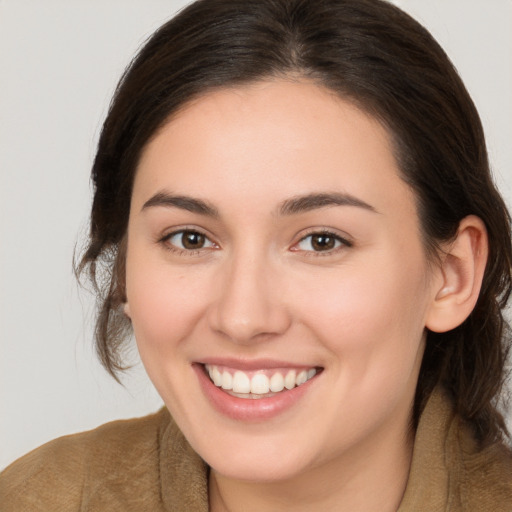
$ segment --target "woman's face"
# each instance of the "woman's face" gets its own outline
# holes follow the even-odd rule
[[[412,403],[424,346],[425,322],[436,292],[422,245],[414,195],[400,178],[387,133],[378,122],[313,83],[278,80],[210,93],[192,103],[160,130],[145,149],[135,179],[128,231],[127,266],[127,312],[131,318],[140,354],[150,377],[189,442],[217,473],[232,478],[264,481],[285,479],[335,464],[364,464],[366,455],[378,456],[407,439]]]

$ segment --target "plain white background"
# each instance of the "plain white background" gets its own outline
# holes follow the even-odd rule
[[[0,468],[29,450],[58,436],[92,428],[109,420],[146,414],[157,409],[162,404],[137,361],[136,349],[132,350],[133,369],[124,377],[125,389],[114,382],[97,362],[92,345],[93,297],[78,290],[72,271],[73,252],[86,233],[90,197],[89,173],[97,138],[113,89],[126,64],[147,36],[187,2],[183,0],[0,0]],[[512,200],[512,0],[398,0],[394,1],[428,27],[445,48],[459,70],[480,111],[485,126],[495,177],[509,204]]]

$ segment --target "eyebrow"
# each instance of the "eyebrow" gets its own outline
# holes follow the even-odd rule
[[[371,212],[378,213],[374,207],[360,199],[349,194],[341,193],[315,193],[294,197],[283,202],[280,207],[279,211],[281,215],[291,215],[331,206],[350,206],[362,208]]]
[[[172,207],[182,209],[194,213],[206,216],[217,218],[219,217],[219,212],[214,206],[203,200],[187,196],[177,195],[173,195],[166,192],[158,192],[143,204],[142,210],[152,207],[160,206],[161,207]]]
[[[285,216],[297,214],[326,207],[335,206],[350,206],[362,208],[369,211],[377,213],[375,208],[362,200],[355,197],[349,194],[341,193],[313,193],[305,195],[298,196],[285,200],[280,206],[279,211],[280,215]],[[158,192],[143,204],[142,210],[152,207],[170,207],[181,209],[209,217],[218,218],[220,217],[218,210],[214,206],[203,200],[188,196],[178,195],[173,195],[167,192]]]

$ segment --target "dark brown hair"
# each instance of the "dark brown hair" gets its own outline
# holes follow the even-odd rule
[[[428,333],[426,350],[418,383],[415,410],[415,419],[435,385],[441,383],[453,399],[455,410],[472,425],[478,438],[485,444],[503,437],[507,430],[496,404],[504,383],[506,352],[509,342],[502,311],[511,291],[511,247],[509,214],[491,178],[482,126],[477,111],[454,67],[428,31],[399,9],[382,0],[198,0],[154,33],[127,69],[118,86],[102,130],[92,171],[95,194],[92,209],[89,244],[77,270],[87,270],[98,290],[99,310],[96,333],[97,349],[103,364],[114,377],[123,367],[120,350],[131,326],[120,310],[124,299],[124,247],[134,175],[142,150],[158,129],[189,101],[216,88],[235,86],[272,77],[297,76],[316,81],[380,120],[391,134],[402,176],[415,192],[425,245],[430,258],[437,254],[439,243],[455,236],[460,220],[471,213],[483,219],[488,231],[490,253],[480,296],[473,312],[461,326],[444,334]]]

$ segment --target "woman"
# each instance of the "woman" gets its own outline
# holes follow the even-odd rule
[[[505,444],[507,429],[497,403],[505,377],[505,359],[509,341],[501,311],[510,293],[511,240],[508,213],[490,178],[482,127],[473,103],[443,51],[423,28],[389,3],[374,0],[202,0],[191,5],[154,34],[123,76],[104,124],[93,169],[94,191],[90,242],[78,270],[89,271],[101,297],[96,342],[103,364],[115,376],[122,370],[121,345],[132,328],[146,369],[167,408],[148,418],[110,424],[91,432],[57,440],[22,458],[3,473],[0,494],[6,510],[401,510],[510,510],[512,503],[512,458]]]

